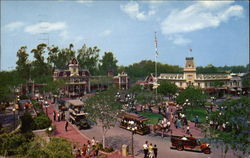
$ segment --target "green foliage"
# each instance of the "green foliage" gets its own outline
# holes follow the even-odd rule
[[[131,93],[139,93],[143,91],[143,87],[142,86],[138,84],[135,84],[129,88],[128,91]]]
[[[153,72],[155,71],[155,62],[150,60],[143,60],[138,63],[135,63],[128,66],[123,66],[119,67],[118,72],[120,72],[125,71],[132,79],[140,79],[145,77],[149,75]],[[178,66],[174,66],[166,64],[163,64],[158,62],[157,64],[158,74],[163,73],[180,73],[182,72],[182,68]]]
[[[225,84],[224,83],[223,81],[213,81],[212,83],[211,81],[211,86],[216,87],[221,87]]]
[[[26,80],[29,79],[30,75],[30,64],[28,60],[28,58],[29,54],[26,51],[27,47],[26,46],[22,46],[18,51],[17,54],[18,60],[16,62],[16,66],[17,64],[16,69],[17,70],[19,77],[20,75],[20,79]]]
[[[18,134],[12,133],[13,134],[6,133],[1,135],[0,136],[0,145],[1,143],[0,151],[0,155],[14,155],[19,154],[22,150],[22,148],[24,151],[24,148],[20,146],[25,145],[26,145],[25,143],[29,141],[28,137],[24,137],[26,136],[22,134]]]
[[[78,50],[77,60],[78,60],[80,68],[82,69],[86,69],[90,71],[89,72],[93,75],[97,74],[98,69],[99,55],[100,50],[97,46],[91,47],[87,47],[86,44],[84,44],[81,49]]]
[[[197,106],[204,105],[204,104],[206,100],[207,96],[201,89],[193,87],[194,86],[190,86],[183,91],[177,96],[176,100],[178,104],[184,104],[186,101],[187,98],[189,102],[190,102],[192,106]]]
[[[118,61],[117,60],[114,56],[112,52],[105,52],[105,53],[101,60],[100,61],[101,65],[100,63],[100,71],[102,75],[107,75],[108,71],[111,71],[115,73],[117,72],[117,65],[116,65]]]
[[[61,87],[62,89],[65,85],[65,81],[63,80],[58,80],[54,81],[52,80],[48,82],[46,86],[44,86],[44,90],[47,92],[50,92],[54,94],[59,94],[59,91]]]
[[[154,102],[155,98],[155,93],[154,95],[153,91],[147,90],[143,90],[143,92],[137,94],[135,98],[136,102],[136,103],[144,105],[142,104],[149,104],[153,102]]]
[[[29,112],[25,112],[23,116],[21,118],[21,127],[20,129],[22,133],[30,132],[32,129],[35,129],[35,123],[32,117]]]
[[[34,118],[35,128],[33,129],[44,129],[50,127],[51,123],[51,120],[44,114],[42,113],[40,114],[36,117]]]
[[[243,151],[244,154],[250,154],[249,148],[250,146],[250,136],[249,129],[250,123],[249,125],[250,115],[250,99],[246,97],[242,97],[242,98],[234,100],[229,100],[223,103],[224,108],[220,111],[213,112],[210,116],[210,119],[216,121],[220,125],[221,125],[226,122],[226,128],[223,132],[221,129],[213,128],[212,128],[210,132],[211,132],[213,138],[221,140],[228,145],[234,150],[238,150]]]
[[[214,65],[210,64],[204,67],[197,67],[197,73],[209,74],[216,73],[224,73],[228,72],[235,73],[240,73],[247,72],[247,66],[241,66],[243,65],[235,66],[231,66],[215,67]]]
[[[250,79],[244,79],[242,83],[243,87],[250,87]]]
[[[45,50],[47,45],[43,43],[40,44],[36,46],[38,47],[36,49],[32,49],[31,51],[34,55],[35,60],[31,62],[32,70],[32,78],[38,78],[50,75],[51,77],[51,67],[46,63],[43,55],[45,54]]]
[[[188,120],[194,121],[194,117],[197,116],[199,117],[199,122],[204,123],[206,122],[207,111],[206,110],[204,107],[193,107],[195,108],[189,107],[185,107],[184,113],[187,117]]]
[[[54,138],[50,139],[50,142],[48,143],[44,140],[39,137],[35,137],[35,139],[31,142],[29,143],[29,147],[27,153],[22,156],[24,157],[31,158],[29,157],[36,158],[54,158],[56,157],[61,158],[59,157],[68,158],[72,158],[73,156],[71,153],[71,143],[62,138]]]
[[[0,103],[4,102],[8,102],[13,100],[14,98],[14,87],[17,87],[23,81],[22,79],[18,77],[18,72],[16,71],[8,71],[10,72],[4,71],[0,71]]]
[[[92,96],[86,100],[86,104],[85,109],[88,114],[88,118],[97,123],[101,125],[103,134],[103,145],[105,148],[105,135],[110,128],[114,126],[117,120],[119,112],[120,114],[121,104],[115,101],[115,96],[117,92],[117,90],[115,89],[108,89],[108,90],[97,94],[93,96]]]
[[[158,90],[158,92],[162,94],[167,96],[168,95],[174,95],[176,92],[177,94],[178,88],[175,84],[173,84],[167,81],[160,81],[160,85],[157,90]]]

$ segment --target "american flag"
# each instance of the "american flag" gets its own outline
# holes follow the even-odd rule
[[[189,48],[189,51],[192,52],[192,48]]]
[[[156,32],[155,33],[155,46],[156,56],[160,55],[158,53],[158,47],[157,43]]]

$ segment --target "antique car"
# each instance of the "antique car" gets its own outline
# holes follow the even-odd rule
[[[136,133],[142,135],[150,133],[150,128],[145,123],[145,121],[149,120],[149,119],[141,115],[133,113],[127,113],[125,112],[120,115],[121,120],[120,124],[120,128],[125,128],[123,129],[131,130],[127,127],[129,127],[129,121],[133,121],[135,125],[137,128],[135,132]]]
[[[68,108],[67,108],[65,104],[66,104],[66,101],[61,99],[57,101],[59,110],[62,111],[67,111]]]
[[[90,124],[86,116],[88,114],[84,112],[84,105],[82,101],[78,100],[70,100],[68,101],[69,105],[69,121],[77,126],[78,126],[79,129],[86,129],[90,128]]]
[[[211,152],[210,146],[209,144],[200,142],[199,140],[193,137],[189,137],[175,136],[171,136],[172,149],[177,149],[179,151],[185,150],[200,151],[206,154],[210,154]]]

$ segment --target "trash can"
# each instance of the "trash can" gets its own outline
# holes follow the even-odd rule
[[[124,157],[128,156],[128,145],[124,144],[122,146],[122,156]]]

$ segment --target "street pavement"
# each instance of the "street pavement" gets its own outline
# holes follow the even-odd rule
[[[152,133],[147,135],[133,135],[134,139],[134,152],[136,157],[143,157],[142,145],[147,141],[152,144],[156,144],[158,148],[158,158],[170,158],[174,157],[179,158],[217,158],[221,157],[221,148],[217,147],[210,143],[211,145],[212,153],[207,155],[203,153],[199,152],[187,151],[179,151],[169,148],[171,147],[170,136],[166,135],[163,139],[160,134],[156,134]],[[57,122],[53,121],[53,111],[58,108],[53,104],[48,107],[48,114],[54,125],[56,125],[56,130],[55,137],[62,137],[67,139],[72,142],[78,143],[80,147],[81,146],[93,137],[95,137],[97,141],[102,142],[102,130],[101,126],[97,125],[92,126],[90,129],[84,130],[79,130],[73,125],[69,124],[68,131],[67,133],[64,128],[66,122],[64,121]],[[122,145],[124,144],[129,145],[130,152],[131,154],[131,139],[132,135],[131,132],[124,129],[119,128],[118,124],[113,128],[112,128],[107,132],[106,137],[106,145],[114,147],[118,151],[120,151]],[[175,127],[172,127],[174,134],[179,135],[183,135],[185,132],[181,129],[175,129]],[[191,131],[194,135],[199,134],[202,136],[198,128],[194,130],[191,122],[190,127]],[[109,158],[122,158],[121,153],[117,152],[115,154],[109,155]],[[228,151],[226,158],[232,158],[236,157],[232,151]]]
[[[52,120],[52,124],[56,126],[55,135],[53,136],[58,137],[65,138],[71,142],[75,144],[79,147],[81,147],[84,145],[82,144],[87,144],[87,141],[90,140],[91,137],[88,136],[88,137],[79,131],[75,126],[70,123],[69,124],[67,133],[65,130],[65,121],[59,121],[61,122],[55,121],[54,120],[53,115],[53,111],[59,112],[57,110],[57,109],[54,104],[50,104],[50,105],[47,109],[47,113],[50,119]],[[126,157],[122,157],[120,152],[116,152],[108,156],[108,158],[131,158],[131,156]],[[46,109],[43,110],[46,111]]]

